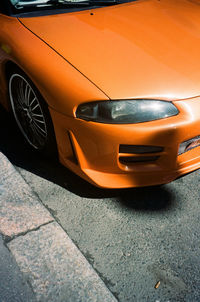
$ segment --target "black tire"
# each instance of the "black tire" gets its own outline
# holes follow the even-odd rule
[[[32,149],[51,157],[53,156],[57,156],[57,148],[54,130],[53,125],[49,111],[48,106],[35,86],[29,78],[20,70],[16,68],[16,69],[9,73],[8,78],[8,87],[10,103],[13,114],[17,124],[20,130],[26,141]]]

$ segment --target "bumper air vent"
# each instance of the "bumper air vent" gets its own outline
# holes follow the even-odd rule
[[[119,153],[129,153],[138,154],[153,153],[157,153],[162,152],[164,148],[162,147],[156,146],[152,146],[136,145],[120,145],[119,148]]]
[[[122,156],[124,157],[119,157],[119,159],[120,163],[125,164],[130,164],[140,162],[148,162],[155,161],[160,157],[158,156],[138,156],[126,157]]]
[[[137,163],[151,162],[155,161],[160,158],[160,154],[164,149],[165,148],[158,146],[154,146],[136,145],[120,145],[119,148],[119,162],[122,164],[127,165]],[[154,154],[157,153],[159,154]]]

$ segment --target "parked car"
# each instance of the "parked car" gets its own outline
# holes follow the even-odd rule
[[[200,1],[190,0],[140,0],[136,1],[118,0],[88,0],[84,1],[46,0],[1,0],[0,7],[0,101],[5,108],[12,110],[18,126],[27,142],[36,150],[53,155],[57,153],[61,163],[86,180],[100,187],[120,188],[155,185],[167,183],[200,167]]]

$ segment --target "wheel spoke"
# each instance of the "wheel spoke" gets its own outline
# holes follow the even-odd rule
[[[36,98],[35,96],[34,98],[29,105],[31,107],[37,99]]]
[[[20,107],[22,110],[24,108],[22,103],[21,102],[20,97],[18,96],[16,96],[15,101],[18,108]]]
[[[33,111],[40,106],[39,105],[37,102],[37,104],[34,108],[30,109]]]
[[[35,117],[41,117],[43,120],[43,115],[42,114],[38,114],[32,113],[32,116]]]
[[[46,136],[46,131],[39,126],[33,119],[32,122],[33,120],[33,124],[35,127],[40,133],[41,134],[44,136]]]
[[[25,97],[26,103],[29,107],[30,96],[31,92],[31,88],[28,84],[27,82],[25,90]]]
[[[18,101],[21,105],[23,108],[23,100],[21,92],[21,84],[22,86],[21,82],[21,80],[18,84],[17,90],[20,92],[16,95],[15,99],[19,100]]]
[[[30,125],[30,130],[33,132],[29,134],[32,136],[32,141],[36,143],[40,142],[39,143],[43,142],[44,137],[45,136],[41,134],[38,130],[33,123],[31,124]]]
[[[38,122],[42,124],[45,124],[45,122],[37,119],[33,117],[33,120],[36,122]]]
[[[28,88],[28,84],[26,83],[25,87],[24,96],[24,100],[26,103],[27,105],[27,94]]]
[[[21,80],[19,86],[19,93],[20,99],[23,105],[25,102],[24,103],[24,98],[23,83],[24,83],[23,80]]]

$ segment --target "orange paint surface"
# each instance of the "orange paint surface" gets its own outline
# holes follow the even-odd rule
[[[54,126],[60,160],[63,164],[82,177],[96,185],[109,188],[118,188],[161,184],[169,182],[180,176],[200,168],[200,146],[178,156],[179,145],[183,142],[200,135],[199,125],[200,121],[200,64],[199,56],[200,50],[200,8],[199,1],[191,0],[140,0],[124,4],[70,13],[36,17],[19,18],[11,17],[0,14],[0,100],[6,108],[8,103],[5,70],[8,61],[14,62],[29,76],[48,104]],[[138,99],[159,99],[173,102],[179,110],[179,115],[164,119],[137,124],[121,125],[106,124],[84,121],[76,118],[75,112],[79,104],[95,101]],[[144,154],[120,153],[120,145],[155,146],[163,148],[161,152]],[[120,157],[145,157],[158,156],[154,161],[129,162],[125,163],[121,161]]]

